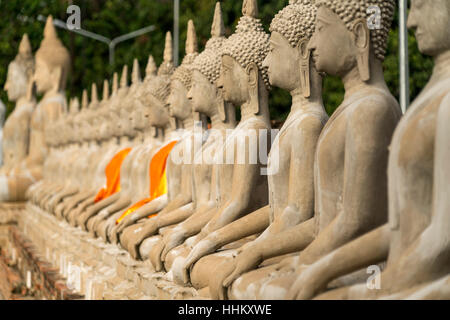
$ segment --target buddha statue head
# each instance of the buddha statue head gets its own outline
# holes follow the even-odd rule
[[[188,25],[186,45],[186,54],[181,64],[174,72],[171,78],[171,87],[170,94],[167,100],[169,107],[169,112],[170,116],[182,121],[192,117],[192,109],[191,104],[187,96],[187,94],[191,87],[192,83],[192,71],[191,67],[194,60],[198,55],[198,48],[196,32],[193,21],[189,19]]]
[[[224,99],[238,106],[246,105],[247,110],[242,109],[242,113],[246,112],[254,114],[258,114],[260,111],[259,101],[262,97],[267,99],[268,93],[270,86],[267,68],[263,66],[263,62],[269,51],[269,35],[265,33],[260,20],[256,18],[258,13],[258,9],[256,0],[244,0],[242,11],[243,15],[240,19],[237,27],[235,33],[226,40],[222,48],[222,56],[221,75],[219,79],[219,87],[223,89]]]
[[[385,56],[390,28],[394,15],[395,9],[395,0],[316,0],[318,9],[315,32],[308,47],[313,51],[313,57],[318,71],[343,78],[351,71],[357,68],[361,81],[369,81],[371,77],[371,64],[378,65],[380,69]],[[368,22],[373,14],[369,7],[378,7],[381,15],[379,28],[369,28]]]
[[[31,81],[34,70],[34,65],[35,65],[29,40],[28,35],[25,33],[20,43],[18,55],[15,58],[10,64],[8,68],[7,79],[4,88],[8,95],[8,99],[11,101],[18,101],[21,97],[26,97],[27,91],[28,86]]]
[[[293,93],[300,94],[307,98],[311,96],[311,83],[316,84],[317,88],[321,86],[321,78],[313,66],[311,58],[311,53],[308,47],[309,42],[314,32],[317,9],[314,0],[297,0],[289,2],[290,4],[277,13],[271,23],[270,30],[271,31],[270,44],[271,49],[263,64],[268,69],[270,84],[281,88]],[[296,92],[300,88],[302,92]]]
[[[164,128],[169,124],[169,118],[168,111],[166,107],[166,102],[170,92],[171,74],[172,76],[174,70],[173,63],[173,54],[171,33],[167,31],[165,42],[164,59],[158,70],[157,76],[148,76],[143,87],[139,100],[143,108],[143,116],[149,123],[149,125],[153,127]]]
[[[150,127],[148,119],[149,115],[146,111],[146,106],[141,102],[140,98],[144,93],[146,89],[146,85],[155,77],[156,77],[157,69],[154,59],[152,55],[150,55],[148,61],[146,69],[146,74],[143,83],[140,87],[136,95],[134,103],[134,108],[132,111],[133,126],[138,130],[144,130]]]
[[[411,0],[411,6],[408,21],[408,28],[414,29],[419,49],[422,53],[431,56],[436,57],[450,49],[450,2],[446,0],[425,1],[423,0]]]
[[[68,51],[57,36],[53,23],[53,19],[50,15],[47,20],[44,32],[44,38],[39,49],[36,53],[36,67],[34,75],[34,78],[38,92],[44,93],[52,91],[56,93],[65,90],[66,82],[70,66],[70,56]]]
[[[195,59],[192,65],[192,84],[191,89],[188,93],[188,97],[191,101],[194,112],[202,113],[210,116],[212,108],[216,109],[222,121],[226,120],[228,111],[226,110],[221,91],[217,88],[217,83],[220,76],[221,64],[221,49],[226,39],[223,19],[220,2],[217,2],[216,4],[213,22],[211,30],[211,37],[206,44],[205,50]]]

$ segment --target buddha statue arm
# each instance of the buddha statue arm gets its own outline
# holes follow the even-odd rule
[[[208,224],[203,228],[198,240],[200,240],[209,234],[209,233],[219,229],[239,218],[245,213],[244,211],[249,207],[252,193],[256,186],[255,184],[259,181],[260,171],[260,165],[236,164],[234,167],[232,188],[231,199],[224,204],[217,212]]]
[[[390,229],[388,224],[385,225],[354,240],[321,258],[314,263],[298,270],[298,277],[288,294],[287,299],[301,299],[299,300],[311,299],[325,289],[328,283],[337,278],[351,273],[360,269],[386,260],[389,252],[390,238]]]
[[[238,250],[236,257],[228,267],[220,272],[211,280],[210,287],[212,297],[222,297],[224,289],[230,287],[234,281],[242,275],[257,268],[265,260],[275,257],[299,251],[303,249],[313,241],[314,237],[314,218],[290,228],[285,231],[273,235],[265,241],[253,241],[245,245]]]
[[[335,218],[320,232],[311,244],[300,254],[299,265],[313,263],[323,256],[356,238],[378,227],[387,222],[387,202],[386,198],[387,172],[388,145],[396,123],[395,115],[391,112],[390,107],[381,103],[367,105],[362,104],[355,108],[352,113],[348,115],[345,149],[343,193],[342,208]]]

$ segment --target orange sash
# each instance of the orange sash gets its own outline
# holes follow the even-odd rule
[[[166,169],[167,159],[174,146],[176,145],[178,141],[173,141],[163,147],[155,154],[150,162],[150,189],[149,198],[144,199],[134,204],[129,208],[125,212],[116,222],[117,224],[121,222],[125,217],[134,212],[146,204],[159,197],[167,193],[168,190],[167,185]],[[150,218],[158,214],[155,214],[148,217]]]
[[[106,187],[101,189],[96,196],[95,203],[107,198],[112,195],[120,191],[120,172],[121,166],[124,160],[127,156],[131,150],[131,148],[127,148],[122,150],[116,154],[105,168],[106,182]]]

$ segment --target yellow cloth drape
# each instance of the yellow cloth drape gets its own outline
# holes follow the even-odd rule
[[[150,187],[149,198],[144,199],[134,204],[126,210],[122,216],[116,221],[117,224],[121,222],[124,218],[137,210],[146,204],[159,197],[167,193],[167,186],[166,167],[167,159],[174,146],[176,145],[178,141],[173,141],[163,147],[155,154],[150,162]],[[148,217],[150,218],[157,215],[155,214]]]
[[[124,160],[132,149],[130,148],[126,148],[117,153],[111,160],[105,169],[106,181],[106,187],[101,189],[96,196],[95,203],[107,198],[112,195],[120,191],[120,172],[121,166]]]

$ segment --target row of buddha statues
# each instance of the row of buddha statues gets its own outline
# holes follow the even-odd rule
[[[167,32],[162,64],[157,68],[151,56],[142,79],[135,59],[129,85],[127,65],[120,76],[114,74],[111,91],[107,80],[100,100],[95,83],[89,98],[86,90],[80,102],[75,98],[66,105],[64,91],[69,68],[69,54],[57,36],[50,16],[45,27],[44,38],[34,60],[27,36],[23,38],[17,58],[10,64],[6,88],[10,100],[17,104],[7,121],[3,133],[4,164],[0,172],[0,200],[5,201],[26,201],[67,222],[128,251],[134,259],[151,261],[152,268],[177,284],[195,287],[200,293],[215,299],[403,299],[450,298],[450,126],[450,1],[412,0],[407,26],[415,31],[420,52],[434,58],[435,67],[429,82],[404,115],[384,80],[383,63],[395,10],[395,0],[292,0],[273,18],[268,35],[258,17],[257,0],[243,0],[242,15],[232,36],[226,37],[220,3],[216,4],[210,37],[203,52],[199,53],[194,23],[189,20],[185,55],[181,65],[174,68],[171,34]],[[257,131],[257,139],[270,138],[269,93],[274,86],[291,92],[293,107],[273,143],[268,158],[269,167],[277,161],[277,173],[262,175],[263,164],[244,161],[206,163],[192,160],[229,151],[235,147],[229,138],[224,142],[220,135],[230,131],[236,135]],[[323,104],[323,78],[329,76],[339,77],[345,86],[345,99],[329,119]],[[368,266],[384,264],[379,288],[373,289],[366,282]],[[368,28],[369,6],[380,7],[381,27]],[[200,150],[192,152],[193,131],[204,128]],[[191,161],[178,162],[176,156],[187,155]],[[37,104],[34,87],[44,96]]]

